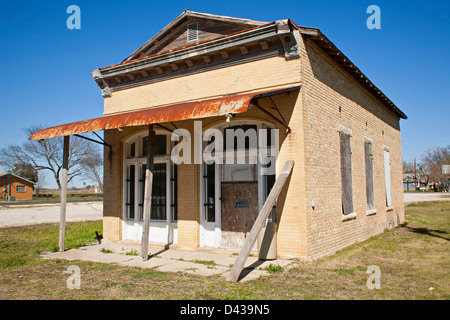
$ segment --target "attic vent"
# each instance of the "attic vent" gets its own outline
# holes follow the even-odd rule
[[[196,22],[187,25],[187,42],[192,41],[194,41],[198,39],[198,23]]]

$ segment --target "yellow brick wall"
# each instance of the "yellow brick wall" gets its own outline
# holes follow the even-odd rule
[[[287,61],[282,57],[276,57],[196,74],[115,92],[105,100],[105,114],[110,114],[220,96],[227,94],[261,90],[290,85],[302,84],[300,91],[276,96],[272,98],[293,131],[288,135],[285,128],[254,108],[244,114],[237,115],[232,121],[240,119],[262,119],[275,125],[280,131],[280,152],[277,167],[278,172],[286,160],[295,160],[293,172],[287,187],[283,189],[277,204],[278,226],[278,255],[285,257],[301,257],[312,259],[331,254],[357,241],[363,240],[403,221],[404,213],[401,168],[401,140],[398,119],[311,43],[305,45],[301,39],[301,59]],[[127,128],[122,132],[111,130],[105,132],[106,141],[114,146],[111,153],[105,148],[105,195],[104,232],[105,240],[115,241],[121,239],[122,199],[122,158],[121,141],[143,127]],[[200,213],[199,196],[199,165],[182,165],[178,166],[179,195],[178,246],[192,248],[199,246]],[[356,219],[342,222],[339,144],[338,125],[351,129],[353,196]],[[372,138],[374,154],[374,180],[376,215],[366,216],[364,149],[364,137]],[[391,180],[393,210],[388,211],[385,205],[383,149],[384,145],[390,148]],[[225,121],[222,117],[203,119],[203,128]],[[176,123],[177,127],[189,129],[193,138],[193,121],[181,121]],[[269,98],[260,100],[261,105],[277,115]],[[316,203],[313,211],[311,201]]]
[[[199,246],[200,236],[200,210],[199,193],[200,189],[199,182],[199,165],[194,164],[192,159],[191,164],[179,164],[178,169],[178,248],[195,248]],[[178,128],[183,128],[188,130],[191,135],[191,150],[193,150],[194,125],[194,121],[182,121],[176,124]],[[193,151],[191,155],[193,156]]]
[[[298,85],[300,81],[300,65],[299,60],[286,61],[283,56],[266,59],[169,80],[115,92],[109,98],[105,98],[105,114],[112,114],[195,100],[207,99],[228,94],[262,90],[291,85]],[[106,240],[115,241],[121,239],[122,199],[122,141],[143,127],[127,128],[122,132],[115,130],[105,131],[106,142],[113,144],[113,149],[111,169],[105,169],[105,193],[104,231]],[[196,248],[199,244],[199,165],[183,165],[179,166],[178,175],[179,193],[178,247]],[[281,232],[278,233],[279,253],[288,256],[297,256],[306,250],[304,245],[306,237],[305,232],[298,232],[303,225],[299,220],[298,208],[305,202],[294,193],[299,190],[293,187],[284,191],[283,200],[298,202],[293,206],[285,205],[279,227]],[[296,133],[286,137],[281,134],[283,142],[280,144],[282,151],[281,161],[294,158],[287,153],[302,149],[295,139],[302,135],[297,130],[301,125],[301,118],[296,119],[290,115],[297,101],[297,94],[285,95],[274,98],[281,110],[296,128]],[[235,119],[269,119],[254,108],[246,115],[238,115]],[[193,137],[193,121],[181,121],[176,123],[177,127],[188,129]],[[203,120],[203,129],[207,128],[208,124],[224,122],[223,118],[211,118]],[[301,176],[302,152],[294,170],[295,176]],[[260,103],[270,109],[271,105],[270,99],[265,99]],[[105,153],[105,165],[110,157]],[[296,220],[295,228],[288,226]],[[301,117],[301,112],[297,112],[294,117]],[[278,127],[283,132],[284,126]],[[170,123],[165,126],[171,127]]]
[[[399,124],[399,118],[389,111],[327,56],[310,41],[301,44],[302,74],[302,93],[305,133],[306,172],[307,244],[307,258],[312,259],[331,254],[355,242],[364,240],[404,221],[401,143]],[[354,210],[357,214],[356,219],[342,221],[340,155],[339,126],[351,129],[351,151],[353,198]],[[366,190],[364,148],[364,137],[370,138],[373,142],[374,198],[377,211],[375,215],[366,216]],[[389,212],[386,207],[383,148],[386,146],[390,148],[391,182],[393,210]],[[312,200],[315,204],[315,209],[311,205]]]
[[[306,239],[304,197],[304,165],[302,115],[298,91],[287,94],[277,95],[272,98],[283,116],[292,128],[292,132],[288,134],[283,126],[273,120],[256,108],[252,108],[248,113],[236,115],[232,121],[245,120],[260,120],[270,124],[280,131],[280,153],[276,172],[280,171],[286,160],[295,160],[292,177],[282,192],[277,205],[278,225],[278,255],[285,257],[297,257],[306,255]],[[104,237],[105,241],[116,241],[121,239],[122,205],[122,167],[123,163],[122,142],[132,135],[146,129],[143,127],[130,127],[120,132],[116,130],[105,130],[105,141],[113,145],[113,151],[111,155],[108,148],[105,149],[105,162]],[[181,164],[178,168],[178,248],[195,248],[199,246],[200,213],[199,196],[199,174],[200,166],[195,164]],[[210,127],[225,122],[222,116],[203,119],[202,125],[204,130]],[[187,129],[193,138],[194,121],[187,120],[174,123],[177,127]],[[269,97],[259,100],[261,106],[268,109],[273,106]],[[171,123],[163,125],[171,128]]]
[[[273,97],[274,102],[291,129],[289,134],[285,127],[275,121],[274,127],[279,130],[280,136],[280,148],[277,166],[277,176],[287,160],[294,160],[294,165],[293,170],[291,175],[277,200],[277,221],[278,225],[277,236],[277,252],[280,257],[304,257],[307,251],[306,244],[305,186],[305,166],[303,116],[301,102],[301,90],[288,94],[278,95]],[[266,110],[271,110],[272,114],[279,116],[275,110],[271,109],[272,105],[270,99],[266,98],[261,104]],[[261,113],[258,117],[264,117]]]
[[[112,114],[184,102],[219,97],[225,94],[255,91],[281,85],[298,83],[300,79],[300,73],[298,60],[286,61],[282,56],[265,59],[190,75],[119,91],[113,92],[111,97],[104,99],[104,115]]]
[[[104,139],[106,143],[110,144],[113,148],[104,147],[104,182],[103,186],[104,190],[103,213],[103,238],[104,242],[119,241],[122,237],[121,229],[122,215],[122,145],[120,142],[121,132],[114,130],[104,130]]]

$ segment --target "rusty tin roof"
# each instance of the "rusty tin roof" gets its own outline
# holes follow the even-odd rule
[[[242,113],[248,111],[251,100],[259,95],[264,95],[269,93],[276,94],[300,88],[297,85],[293,87],[281,88],[243,94],[227,96],[219,98],[189,102],[125,113],[100,117],[51,127],[38,131],[31,136],[28,140],[39,140],[103,130],[122,128],[133,126],[139,126],[152,124],[204,118],[229,114]]]

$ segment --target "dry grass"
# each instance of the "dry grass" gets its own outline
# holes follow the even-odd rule
[[[417,203],[407,207],[407,222],[401,226],[343,250],[332,256],[310,263],[298,261],[295,268],[274,273],[270,276],[242,283],[228,283],[218,276],[204,278],[194,275],[175,273],[164,273],[149,269],[128,268],[114,265],[76,261],[40,260],[40,252],[55,250],[57,245],[58,227],[50,224],[26,227],[0,229],[0,299],[167,299],[442,299],[450,299],[450,280],[448,272],[450,265],[449,245],[450,237],[450,202],[440,202]],[[101,222],[68,224],[68,247],[74,247],[93,241],[95,230],[101,231]],[[81,268],[81,290],[67,290],[66,282],[69,275],[63,272],[73,263]],[[369,275],[366,271],[369,265],[378,265],[381,271],[381,289],[368,290],[366,284]]]

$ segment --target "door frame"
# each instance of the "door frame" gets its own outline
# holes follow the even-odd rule
[[[221,188],[223,164],[215,164],[215,184],[215,222],[209,222],[206,220],[205,199],[205,188],[204,169],[206,165],[204,161],[200,166],[199,174],[200,184],[199,196],[200,228],[200,247],[209,247],[220,248],[222,247],[221,220],[222,209],[221,194]],[[243,119],[244,120],[234,120],[228,123],[221,123],[217,125],[203,128],[203,131],[210,128],[220,129],[223,135],[225,128],[240,125],[256,125],[257,129],[276,128],[274,123],[264,121]],[[262,209],[265,199],[266,186],[265,185],[266,181],[260,173],[261,165],[257,154],[257,171],[258,193],[258,212]],[[245,157],[248,157],[248,150],[246,150]],[[278,167],[278,159],[275,165]]]
[[[142,165],[147,163],[147,158],[142,155],[142,138],[148,135],[148,131],[140,131],[123,141],[122,184],[122,233],[121,240],[141,241],[143,226],[143,220],[139,220],[140,183],[139,182]],[[150,234],[149,241],[168,244],[177,243],[178,236],[177,229],[177,221],[171,221],[172,217],[172,212],[171,208],[172,200],[172,186],[171,181],[173,166],[170,157],[170,145],[171,147],[170,133],[164,131],[156,130],[156,135],[166,135],[166,155],[154,156],[154,164],[166,163],[166,220],[150,220]],[[127,168],[131,165],[135,165],[135,187],[134,196],[135,208],[134,219],[127,219],[127,185],[126,181],[127,177]],[[130,151],[131,143],[135,143],[134,149],[135,157],[127,157]]]
[[[200,247],[215,247],[217,248],[221,246],[221,204],[220,200],[221,194],[220,187],[221,189],[221,178],[222,166],[219,164],[214,164],[215,168],[214,181],[215,193],[214,197],[215,209],[214,213],[215,215],[215,222],[208,222],[206,216],[207,214],[205,205],[205,182],[204,175],[206,164],[201,164],[200,177],[201,181],[200,186]]]

